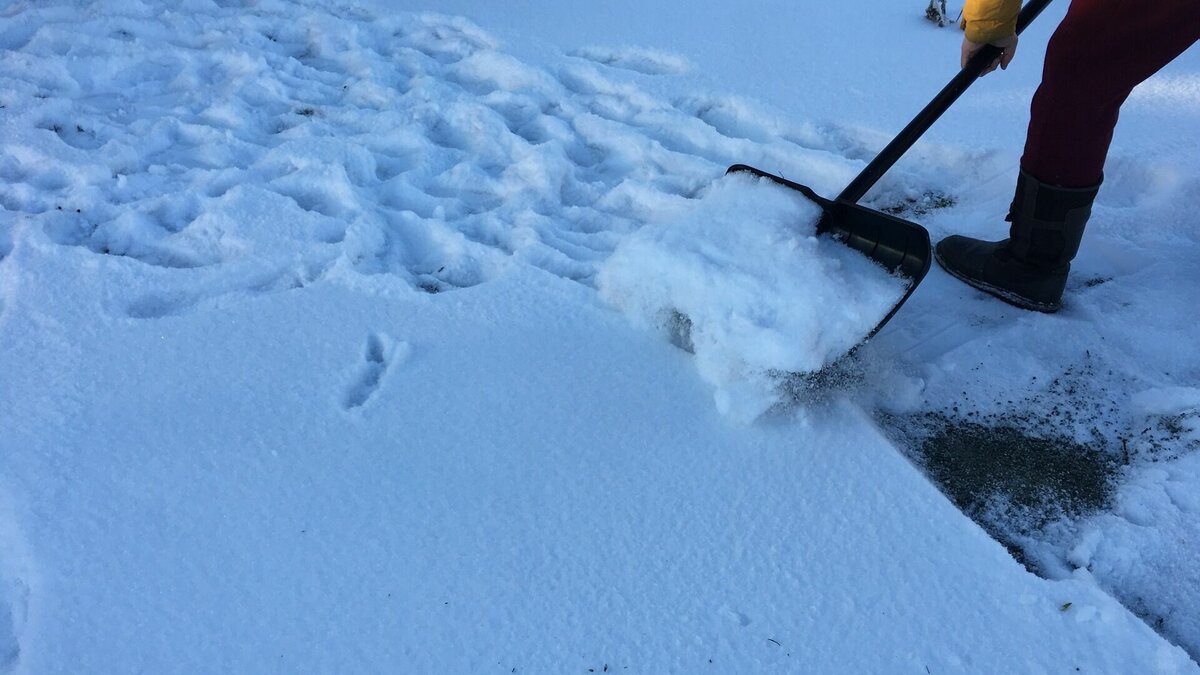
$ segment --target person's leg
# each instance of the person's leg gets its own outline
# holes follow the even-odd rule
[[[1200,38],[1200,7],[1195,0],[1073,0],[1066,16],[1048,43],[1042,81],[1031,104],[1031,118],[1021,167],[1025,172],[1050,185],[1077,188],[1095,186],[1101,181],[1104,164],[1121,105],[1135,86],[1150,77]]]
[[[1048,47],[1042,82],[1032,102],[1030,124],[1016,192],[1009,215],[1010,238],[996,243],[955,235],[940,241],[934,255],[941,266],[958,279],[1022,308],[1050,312],[1059,309],[1072,258],[1076,255],[1103,175],[1103,168],[1121,105],[1133,89],[1200,38],[1200,7],[1195,0],[1074,0]]]

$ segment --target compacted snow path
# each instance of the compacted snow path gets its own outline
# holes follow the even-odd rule
[[[690,69],[689,59],[649,48],[583,46],[540,63],[521,58],[467,19],[317,3],[111,0],[89,4],[15,2],[0,14],[0,672],[588,672],[1194,671],[1196,665],[1103,591],[1082,564],[1051,581],[1032,576],[933,487],[843,394],[743,425],[720,415],[693,358],[629,323],[596,292],[601,269],[623,242],[705,202],[728,163],[751,162],[835,193],[875,145],[874,134],[793,122],[747,99],[662,84]],[[928,352],[934,333],[954,348],[955,329],[916,330],[938,318],[918,303],[913,319],[880,340],[910,361],[879,373],[893,407],[918,406],[956,365]],[[996,167],[985,155],[927,148],[927,169],[890,176],[872,199],[904,207],[926,200],[940,166]],[[1098,534],[1072,555],[1120,578],[1119,562]],[[1138,399],[1146,411],[1179,406],[1188,392],[1163,389]]]

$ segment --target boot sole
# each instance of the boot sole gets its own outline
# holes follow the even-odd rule
[[[982,291],[1018,308],[1050,314],[1057,312],[1061,307],[1061,303],[1043,303],[1031,300],[1013,292],[963,275],[948,265],[943,259],[935,246],[934,257],[940,267],[955,278],[976,289]]]

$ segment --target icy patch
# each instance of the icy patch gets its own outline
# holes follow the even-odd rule
[[[706,195],[665,222],[648,225],[617,248],[597,279],[603,297],[624,312],[637,326],[663,326],[676,311],[690,319],[692,344],[701,376],[715,387],[716,404],[723,415],[749,423],[779,401],[778,381],[780,374],[817,371],[858,344],[902,297],[906,283],[837,241],[814,234],[821,209],[810,200],[762,179],[731,175],[717,182]]]

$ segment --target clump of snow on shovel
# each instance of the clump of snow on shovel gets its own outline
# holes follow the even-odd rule
[[[717,181],[699,200],[667,222],[647,224],[618,247],[598,276],[599,288],[604,299],[623,311],[638,326],[664,328],[676,312],[690,318],[692,343],[699,372],[713,387],[720,412],[743,423],[752,421],[780,401],[779,381],[782,374],[817,371],[858,344],[902,297],[907,283],[833,238],[814,234],[822,209],[799,194],[763,179],[734,174]]]

